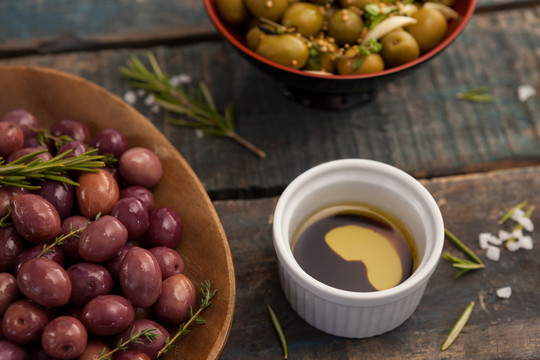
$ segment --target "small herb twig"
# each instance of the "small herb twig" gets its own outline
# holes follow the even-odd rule
[[[526,200],[514,206],[505,213],[498,222],[499,225],[501,225],[509,219],[511,218],[514,213],[517,209],[521,209],[525,207],[528,203]]]
[[[479,87],[474,89],[461,92],[460,92],[455,96],[459,99],[476,102],[492,102],[493,100],[493,96],[487,93],[490,89],[490,87],[486,86],[483,87]]]
[[[271,319],[271,320],[280,340],[283,350],[284,359],[287,359],[288,355],[288,350],[286,340],[283,331],[279,322],[274,312],[271,307],[267,303],[267,310]]]
[[[110,356],[119,351],[123,351],[127,349],[127,345],[130,343],[144,344],[144,338],[149,342],[156,340],[157,336],[156,329],[152,328],[144,329],[137,333],[136,334],[134,325],[131,331],[129,339],[128,338],[125,342],[122,338],[117,342],[117,346],[109,352],[106,352],[106,348],[103,349],[100,355],[96,360],[111,360]]]
[[[13,224],[13,223],[8,221],[8,219],[10,219],[12,212],[12,211],[11,207],[8,207],[6,215],[4,217],[0,218],[0,228],[12,226]]]
[[[471,301],[455,324],[451,331],[447,337],[441,348],[441,351],[448,349],[459,335],[465,326],[469,319],[472,313],[475,304],[474,301]]]
[[[67,158],[66,156],[71,150],[65,152],[45,161],[39,158],[32,160],[28,163],[24,163],[48,150],[41,150],[24,156],[7,164],[0,156],[0,187],[5,186],[14,186],[26,188],[33,190],[37,189],[41,187],[33,182],[38,181],[52,180],[67,183],[76,186],[80,185],[64,175],[71,171],[95,172],[104,167],[103,156],[97,154],[97,149],[93,149],[80,155]]]
[[[477,263],[479,264],[483,264],[483,263],[477,255],[471,250],[453,234],[449,231],[450,230],[445,229],[445,233],[448,238],[459,248],[473,260]]]
[[[52,252],[54,247],[62,245],[64,240],[73,235],[76,235],[84,230],[87,226],[85,226],[75,230],[71,230],[68,234],[59,236],[55,239],[55,241],[48,245],[47,244],[43,245],[43,249],[37,257],[41,257],[47,253],[48,253]]]
[[[161,69],[154,55],[150,52],[147,56],[150,66],[149,70],[136,56],[132,56],[125,67],[120,67],[120,72],[131,81],[131,86],[143,89],[154,96],[157,102],[162,108],[178,114],[186,116],[190,120],[182,119],[168,119],[172,123],[197,129],[207,136],[216,136],[227,137],[237,142],[261,158],[266,156],[265,152],[239,135],[234,128],[232,106],[230,105],[226,108],[223,115],[218,112],[212,96],[207,86],[202,81],[197,89],[190,89],[186,91],[182,85],[174,86],[167,75]]]
[[[163,348],[158,351],[157,358],[158,358],[174,347],[174,343],[180,336],[188,334],[189,332],[188,328],[190,324],[194,322],[200,324],[204,324],[207,322],[199,316],[203,310],[209,307],[211,303],[211,299],[214,297],[217,292],[217,289],[211,290],[210,282],[207,279],[202,285],[201,289],[202,297],[199,308],[196,313],[193,313],[193,309],[190,307],[190,318],[186,323],[180,324],[179,329],[175,335],[170,339],[166,339],[166,342]]]

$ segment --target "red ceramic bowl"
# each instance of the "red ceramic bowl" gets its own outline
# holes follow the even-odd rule
[[[459,18],[450,21],[447,33],[443,41],[430,51],[424,54],[415,60],[403,65],[387,69],[381,72],[362,75],[320,75],[290,68],[280,65],[260,56],[246,46],[245,39],[245,34],[242,28],[227,24],[220,16],[216,7],[215,0],[203,0],[208,15],[219,33],[247,60],[261,70],[278,80],[285,94],[302,101],[309,105],[321,105],[325,107],[346,107],[350,104],[369,99],[369,94],[378,87],[417,68],[440,53],[450,45],[463,30],[473,14],[477,0],[457,0],[453,7],[459,14]]]

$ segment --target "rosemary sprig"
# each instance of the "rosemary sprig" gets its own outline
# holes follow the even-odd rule
[[[448,261],[452,263],[454,267],[460,269],[460,272],[455,276],[455,280],[471,270],[475,270],[485,268],[485,265],[475,253],[471,250],[453,234],[449,230],[445,229],[445,235],[459,248],[467,255],[474,261],[472,261],[456,257],[446,253],[443,254],[443,258]]]
[[[103,156],[97,154],[97,149],[93,149],[83,154],[69,158],[65,158],[72,150],[67,151],[54,157],[47,161],[37,158],[26,164],[24,163],[28,160],[48,150],[41,150],[24,156],[16,160],[6,164],[4,159],[0,157],[0,187],[5,186],[14,186],[26,188],[33,190],[41,187],[35,184],[36,181],[52,180],[67,183],[76,186],[80,185],[64,175],[69,171],[95,172],[106,165],[102,160]]]
[[[131,331],[129,339],[125,341],[121,338],[118,342],[115,348],[108,352],[106,352],[106,348],[103,349],[100,355],[97,360],[111,360],[110,356],[119,351],[123,351],[127,349],[127,345],[130,343],[144,344],[144,338],[149,342],[153,341],[157,339],[156,329],[152,328],[142,330],[138,333],[135,332],[135,328],[134,325]]]
[[[54,247],[63,245],[63,241],[67,239],[69,237],[73,235],[76,235],[84,230],[88,226],[85,226],[78,229],[74,230],[71,228],[69,233],[65,235],[58,236],[55,240],[55,241],[48,245],[46,244],[43,245],[43,249],[37,257],[40,257],[48,253],[52,252]]]
[[[461,332],[465,326],[469,319],[472,313],[474,306],[474,301],[471,301],[462,314],[456,323],[447,337],[441,348],[441,352],[449,348]]]
[[[174,347],[174,343],[180,336],[188,334],[190,332],[188,329],[189,325],[194,322],[198,324],[204,324],[207,322],[199,316],[203,310],[210,306],[211,302],[210,300],[214,297],[217,292],[217,289],[211,290],[211,283],[207,280],[202,284],[201,291],[202,296],[200,306],[196,313],[193,313],[193,310],[190,306],[190,319],[186,322],[180,325],[178,330],[176,334],[170,339],[167,338],[164,347],[157,353],[157,358],[164,354]]]
[[[288,355],[288,350],[286,340],[282,329],[280,323],[271,307],[267,303],[267,310],[276,331],[280,340],[283,350],[284,359],[287,359]]]
[[[236,133],[234,128],[232,106],[227,107],[222,116],[218,111],[209,90],[205,84],[201,82],[198,89],[190,89],[186,91],[182,85],[176,86],[172,85],[168,76],[160,68],[154,55],[150,52],[147,56],[150,66],[150,71],[135,55],[129,59],[126,66],[120,68],[120,72],[131,81],[130,86],[143,89],[154,96],[158,104],[165,109],[178,114],[186,116],[190,120],[173,118],[169,119],[170,122],[179,125],[199,129],[205,136],[216,136],[227,137],[239,143],[258,156],[263,158],[267,155],[260,149]]]
[[[491,88],[487,86],[483,86],[485,87],[480,87],[473,89],[461,92],[460,92],[455,96],[459,99],[476,102],[493,102],[493,96],[487,93]]]

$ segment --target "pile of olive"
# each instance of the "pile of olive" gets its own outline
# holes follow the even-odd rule
[[[175,210],[166,206],[156,206],[151,189],[161,180],[162,168],[159,158],[149,149],[138,147],[129,148],[125,135],[114,129],[104,129],[93,137],[84,124],[74,120],[59,120],[48,129],[51,138],[69,140],[59,148],[41,143],[37,136],[38,120],[26,110],[13,110],[0,119],[0,155],[7,163],[36,150],[46,150],[40,157],[48,160],[56,153],[71,149],[70,156],[76,156],[92,148],[117,159],[117,163],[96,172],[69,173],[81,186],[75,187],[64,182],[46,181],[35,191],[13,186],[0,186],[0,218],[11,225],[0,227],[0,360],[42,359],[97,359],[102,353],[116,347],[119,339],[128,339],[131,332],[138,333],[146,329],[154,329],[155,340],[129,343],[128,350],[115,353],[114,359],[149,360],[154,358],[170,336],[166,328],[168,324],[176,328],[190,317],[190,307],[195,307],[197,294],[192,282],[184,273],[184,261],[176,249],[182,235],[182,220]],[[69,235],[61,244],[43,253],[44,245],[50,244],[63,235]]]
[[[410,62],[432,49],[443,40],[448,27],[446,14],[434,8],[424,6],[411,0],[394,1],[366,0],[313,0],[309,1],[285,0],[216,0],[216,8],[224,21],[241,29],[246,35],[246,45],[260,56],[287,67],[330,74],[348,75],[373,73]],[[388,19],[393,16],[404,17],[406,21],[383,24],[382,19]],[[369,39],[370,33],[377,27],[386,27],[379,37]],[[439,6],[453,4],[452,0],[438,0]]]

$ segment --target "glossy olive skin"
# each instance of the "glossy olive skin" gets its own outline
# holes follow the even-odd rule
[[[150,251],[139,247],[134,247],[126,253],[120,268],[119,277],[120,287],[124,296],[131,301],[134,306],[148,307],[154,304],[160,295],[162,290],[162,277],[160,268],[156,258],[152,255]]]
[[[12,271],[17,258],[26,248],[27,244],[17,232],[15,228],[11,226],[12,227],[0,228],[0,254],[3,254],[0,257],[0,272],[5,272]]]
[[[89,339],[86,347],[82,354],[78,358],[77,360],[97,360],[101,355],[104,348],[106,353],[110,351],[109,346],[104,341],[96,339]]]
[[[174,324],[179,324],[188,320],[190,316],[190,307],[195,309],[196,301],[196,291],[194,286],[189,278],[183,274],[177,274],[164,279],[162,287],[162,292],[153,308],[156,315],[163,322]]]
[[[245,0],[245,3],[250,12],[254,17],[258,18],[262,17],[274,21],[278,21],[281,19],[289,4],[288,0]]]
[[[141,319],[133,321],[132,325],[123,332],[114,338],[116,340],[111,343],[115,345],[120,338],[127,339],[132,331],[135,333],[139,333],[145,329],[154,329],[154,332],[157,336],[155,340],[149,341],[146,339],[142,339],[141,343],[132,342],[127,345],[128,349],[142,352],[148,355],[151,359],[155,359],[159,351],[165,344],[166,339],[171,337],[168,331],[161,325],[155,321],[147,319]]]
[[[118,295],[102,295],[90,300],[84,307],[81,313],[81,320],[89,332],[96,335],[105,336],[116,335],[125,330],[134,320],[134,309],[127,299]]]
[[[260,41],[265,35],[261,29],[257,26],[255,26],[250,28],[246,35],[246,46],[251,50],[255,52],[260,42]]]
[[[17,286],[16,279],[11,273],[0,273],[0,319],[6,308],[12,304],[15,300],[19,298],[20,294],[19,290]]]
[[[59,214],[52,204],[40,196],[33,194],[22,194],[12,198],[10,202],[12,210],[12,219],[15,227],[20,235],[30,242],[36,244],[44,243],[52,241],[60,234],[61,226],[61,220]]]
[[[288,28],[295,28],[297,32],[305,37],[316,36],[321,30],[323,25],[324,17],[317,5],[304,2],[297,2],[289,6],[285,12],[281,21],[282,24]]]
[[[370,73],[377,72],[384,70],[384,62],[382,58],[379,54],[372,53],[364,57],[363,56],[363,60],[359,60],[356,58],[349,58],[355,56],[358,52],[358,48],[352,47],[344,53],[345,57],[340,59],[337,65],[338,73],[342,75],[355,75],[366,74]]]
[[[392,67],[401,65],[417,59],[420,55],[420,49],[414,37],[406,31],[402,29],[397,29],[385,35],[381,40],[382,49],[381,56],[382,56],[386,67]]]
[[[78,245],[78,251],[80,256],[87,261],[96,263],[108,261],[112,259],[122,247],[126,244],[128,235],[127,230],[121,222],[112,216],[108,215],[102,217],[88,225],[80,234]]]
[[[333,43],[327,39],[320,39],[316,41],[319,49],[310,48],[310,58],[308,62],[305,67],[306,70],[316,70],[325,72],[330,73],[334,73],[336,66],[337,61],[335,53],[337,52],[338,48],[334,41]]]
[[[40,339],[43,329],[49,320],[46,309],[26,299],[22,299],[14,302],[7,308],[1,321],[2,331],[5,337],[9,340],[17,344],[22,345],[32,344]]]
[[[337,43],[341,45],[348,44],[355,44],[361,33],[364,26],[362,18],[354,12],[346,9],[342,9],[335,12],[330,18],[328,24],[328,36],[334,38]]]
[[[287,67],[298,69],[302,68],[307,62],[309,55],[307,45],[299,38],[291,34],[285,34],[281,35],[266,35],[261,39],[257,48],[256,53],[267,59]]]
[[[443,39],[448,27],[446,19],[438,10],[423,7],[413,16],[417,21],[417,23],[407,26],[406,29],[416,40],[419,46],[421,54],[424,54],[439,44]]]
[[[103,215],[109,214],[119,198],[119,187],[117,182],[111,174],[103,169],[98,172],[86,173],[79,177],[78,182],[80,186],[76,188],[76,199],[80,213],[84,216],[94,219],[99,212]]]
[[[244,0],[216,0],[216,6],[219,13],[227,23],[232,24],[239,24],[247,20],[249,16],[249,12],[245,4]]]
[[[81,355],[86,347],[88,339],[88,334],[83,324],[76,318],[69,316],[61,316],[51,320],[45,327],[41,339],[41,343],[44,350],[48,355],[55,358],[64,360],[73,359]]]

